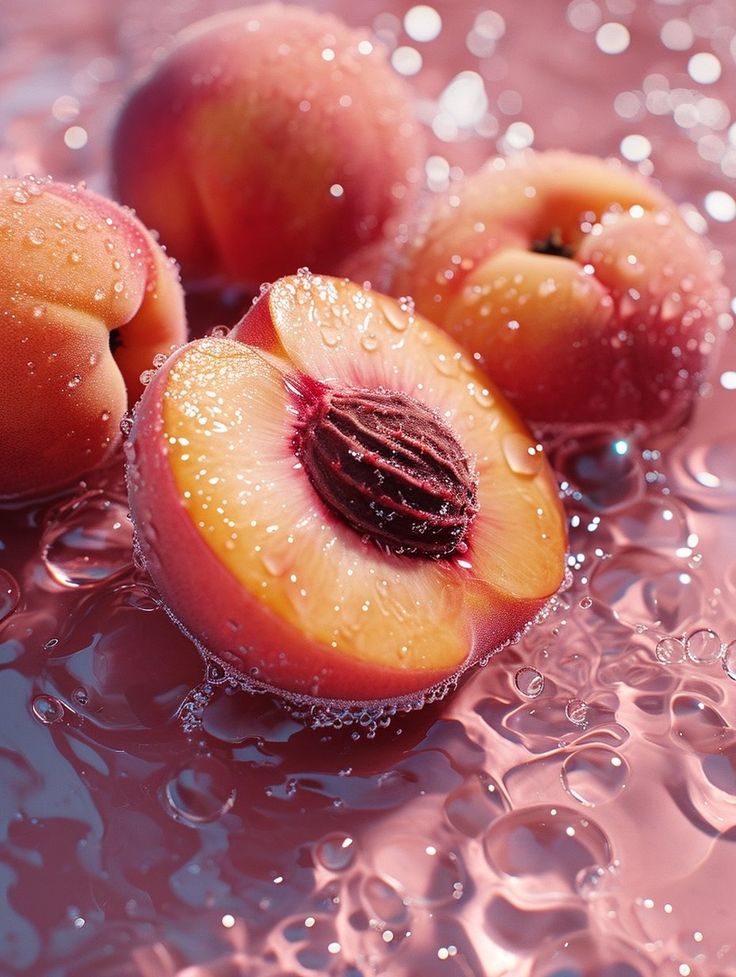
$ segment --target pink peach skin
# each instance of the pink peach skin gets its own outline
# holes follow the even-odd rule
[[[270,4],[232,11],[200,22],[182,33],[174,47],[130,95],[117,123],[113,143],[114,178],[119,197],[152,226],[180,262],[186,279],[219,279],[252,287],[307,265],[328,272],[355,248],[379,238],[385,225],[409,211],[415,198],[423,159],[423,142],[407,88],[388,66],[384,49],[366,33],[350,29],[336,18],[301,7]]]
[[[140,373],[151,366],[155,354],[168,352],[187,337],[183,299],[176,268],[143,225],[127,210],[86,189],[56,183],[4,178],[0,183],[0,293],[3,311],[0,335],[0,498],[42,493],[68,483],[105,460],[118,440],[121,417],[142,391]]]
[[[686,226],[675,205],[654,184],[620,163],[557,151],[492,161],[426,214],[420,233],[394,264],[391,294],[414,296],[418,310],[444,328],[483,363],[486,369],[528,421],[552,425],[588,425],[641,422],[653,428],[674,425],[685,417],[706,374],[706,365],[718,343],[718,316],[727,307],[719,255]],[[351,273],[367,278],[386,267],[376,260],[386,253],[375,250],[366,254],[364,277],[357,258],[351,262]],[[553,236],[565,248],[565,254],[553,253],[543,245]]]

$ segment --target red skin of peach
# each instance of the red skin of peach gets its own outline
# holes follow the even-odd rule
[[[57,183],[7,179],[0,182],[0,294],[3,310],[0,337],[0,439],[3,461],[0,471],[0,497],[10,498],[42,493],[64,485],[102,462],[118,442],[121,417],[141,392],[140,373],[151,366],[154,357],[186,339],[183,296],[175,267],[140,222],[128,211],[90,191]],[[110,335],[114,329],[116,350],[111,352]]]
[[[217,278],[253,287],[306,265],[330,272],[350,250],[379,238],[386,223],[406,213],[415,199],[423,158],[423,142],[407,88],[387,65],[385,52],[363,33],[348,28],[335,17],[296,7],[267,4],[215,16],[184,31],[175,47],[131,95],[116,125],[112,154],[117,195],[157,231],[189,279]]]
[[[562,582],[565,531],[555,485],[544,467],[506,487],[497,456],[482,460],[485,498],[499,495],[496,511],[479,516],[463,562],[422,561],[381,551],[330,513],[302,473],[294,474],[295,459],[277,412],[265,414],[259,398],[247,399],[261,377],[252,380],[219,381],[239,358],[256,356],[265,372],[288,363],[292,372],[311,363],[318,376],[330,376],[333,367],[351,371],[372,389],[380,388],[381,356],[362,369],[356,350],[332,361],[329,347],[320,366],[310,349],[320,345],[312,318],[292,329],[282,283],[277,283],[240,322],[227,340],[198,340],[174,354],[157,374],[138,405],[127,450],[131,511],[145,563],[174,618],[193,636],[202,649],[258,681],[290,693],[338,700],[371,701],[427,690],[523,630]],[[295,588],[302,576],[312,601],[312,618],[297,618],[284,611],[283,595],[290,585],[281,577],[274,582],[278,595],[265,597],[263,566],[243,568],[253,557],[246,526],[280,520],[291,511],[295,550],[308,556],[293,562]],[[326,639],[350,617],[350,583],[345,587],[344,566],[354,566],[360,596],[382,575],[388,583],[385,599],[413,609],[394,632],[394,621],[374,611],[361,616],[356,647],[368,645],[358,652]],[[197,413],[214,409],[220,441],[248,419],[263,415],[273,439],[282,439],[287,450],[279,457],[278,491],[262,468],[250,466],[242,451],[268,456],[270,448],[253,432],[231,441],[221,456],[196,423]],[[408,363],[414,363],[429,341],[444,357],[458,348],[420,319],[399,334],[387,322],[376,329],[406,345]],[[530,446],[522,425],[499,395],[498,418],[488,421],[490,430]],[[509,539],[527,535],[533,551],[526,572],[509,555]],[[446,397],[455,382],[429,368],[429,397]],[[391,644],[397,639],[421,650],[399,662]],[[484,444],[483,417],[477,417],[476,447]],[[389,300],[374,297],[375,317]],[[256,550],[275,538],[267,528]],[[467,363],[468,379],[478,381],[482,376]],[[263,482],[263,492],[252,494],[253,481]],[[497,580],[486,568],[498,561]],[[232,406],[233,391],[246,399]],[[219,502],[202,493],[223,493]],[[457,415],[467,416],[467,404],[461,404]],[[407,594],[426,597],[417,605]],[[299,521],[309,526],[299,537]],[[186,364],[199,361],[194,373]],[[330,550],[324,563],[318,554]]]
[[[653,428],[675,425],[684,417],[705,377],[706,364],[718,342],[718,317],[726,302],[719,259],[679,216],[674,203],[640,175],[613,162],[555,151],[491,162],[427,214],[419,235],[398,260],[391,287],[392,295],[412,294],[419,310],[449,332],[480,360],[527,420],[541,424],[589,425],[642,422]],[[571,256],[535,252],[532,246],[557,232]],[[377,270],[376,251],[366,255],[366,278]],[[352,261],[351,272],[355,275],[360,262]]]

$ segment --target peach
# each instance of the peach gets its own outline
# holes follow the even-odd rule
[[[686,226],[673,203],[648,180],[617,162],[557,151],[493,160],[427,214],[420,233],[399,260],[390,290],[397,295],[412,294],[420,311],[446,330],[477,358],[528,420],[550,425],[640,421],[655,427],[675,424],[684,416],[704,378],[707,361],[718,342],[718,315],[724,308],[720,257]]]
[[[141,392],[140,373],[151,366],[154,357],[186,339],[183,296],[175,267],[142,224],[130,212],[88,190],[51,182],[5,178],[0,181],[0,293],[2,305],[2,330],[0,334],[0,497],[13,497],[46,491],[68,483],[104,460],[119,437],[121,416]]]
[[[193,341],[170,358],[149,386],[138,405],[127,450],[131,510],[145,562],[172,615],[206,652],[239,674],[292,695],[363,701],[413,694],[432,687],[500,647],[526,628],[559,588],[564,573],[565,527],[556,486],[541,450],[505,399],[451,339],[405,306],[349,282],[303,273],[274,283],[227,337]]]
[[[364,32],[354,31],[332,16],[293,6],[269,4],[240,9],[207,19],[184,31],[171,51],[129,97],[118,120],[113,143],[114,177],[120,199],[133,206],[144,221],[158,230],[188,279],[216,278],[253,287],[308,264],[330,272],[349,251],[379,238],[385,226],[407,212],[416,196],[423,159],[423,142],[407,88],[388,66],[384,50]]]

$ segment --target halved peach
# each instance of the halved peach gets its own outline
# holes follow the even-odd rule
[[[303,274],[276,282],[226,338],[202,339],[179,350],[156,375],[137,408],[129,445],[130,505],[145,561],[171,612],[203,649],[243,673],[286,692],[331,699],[374,700],[425,690],[503,645],[531,622],[558,588],[564,575],[565,529],[557,489],[544,458],[513,409],[451,339],[406,307],[349,282]]]
[[[412,294],[419,310],[453,335],[468,351],[479,356],[486,369],[528,420],[541,423],[589,424],[642,421],[653,426],[671,425],[682,419],[704,379],[707,362],[718,341],[718,316],[725,308],[720,256],[686,226],[675,206],[654,184],[617,162],[555,151],[492,161],[427,213],[420,235],[399,259],[391,287],[393,295]],[[366,278],[376,261],[368,254]],[[359,261],[352,260],[351,273],[358,273]]]
[[[151,368],[154,357],[187,338],[183,299],[176,268],[140,222],[128,211],[90,191],[57,183],[5,178],[0,183],[0,302],[2,306],[0,333],[0,497],[12,497],[52,489],[76,478],[104,460],[119,437],[120,421],[127,408],[141,393],[140,372]]]
[[[384,48],[366,32],[350,29],[336,17],[300,7],[269,3],[226,12],[184,30],[173,47],[128,98],[115,129],[112,156],[117,192],[160,236],[181,263],[186,280],[215,277],[252,287],[308,264],[332,271],[346,253],[379,237],[387,223],[402,218],[416,199],[423,162],[423,141],[407,87],[388,65]]]

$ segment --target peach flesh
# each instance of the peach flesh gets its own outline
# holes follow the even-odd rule
[[[413,294],[418,308],[480,358],[488,372],[528,420],[542,424],[644,423],[653,427],[673,426],[683,418],[705,377],[706,364],[717,344],[719,314],[726,307],[719,258],[683,223],[673,202],[638,174],[612,162],[556,151],[492,162],[453,191],[453,201],[439,203],[426,217],[420,233],[400,259],[391,284],[392,294]],[[381,267],[374,254],[367,256],[366,275]]]
[[[185,31],[168,55],[130,96],[116,125],[113,147],[114,177],[120,199],[134,207],[144,221],[156,228],[189,279],[218,278],[252,287],[308,264],[332,271],[345,254],[379,237],[388,224],[402,219],[414,205],[423,159],[423,142],[407,88],[387,65],[385,51],[365,33],[352,30],[333,16],[299,8],[267,3],[207,19]]]
[[[45,492],[68,483],[104,460],[118,441],[121,417],[142,390],[139,374],[151,366],[156,353],[166,352],[186,338],[183,296],[175,267],[141,223],[128,211],[90,191],[57,183],[6,178],[0,182],[0,294],[3,306],[0,365],[0,443],[4,460],[0,469],[0,498]]]
[[[178,351],[156,375],[137,408],[128,450],[131,509],[144,559],[172,615],[204,650],[243,675],[288,694],[351,701],[368,701],[421,693],[502,646],[530,623],[560,586],[564,570],[565,530],[556,487],[543,458],[511,408],[450,339],[391,300],[340,280],[301,275],[275,283],[226,339],[199,340]],[[442,560],[388,552],[362,537],[325,505],[294,454],[294,434],[303,412],[299,383],[301,376],[332,385],[399,391],[424,403],[449,425],[478,470],[478,513],[469,530],[467,551]]]

